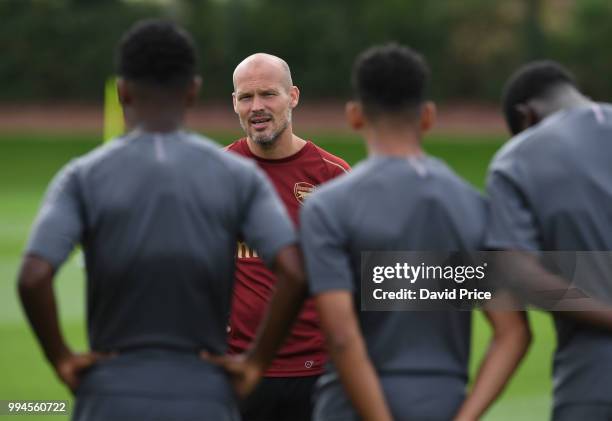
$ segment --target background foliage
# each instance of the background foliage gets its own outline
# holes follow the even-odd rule
[[[202,75],[206,79],[204,97],[210,99],[225,97],[231,89],[231,73],[236,64],[247,55],[261,50],[283,56],[292,67],[295,80],[308,96],[322,99],[344,97],[349,93],[347,75],[355,55],[369,45],[394,40],[411,45],[423,52],[430,62],[433,74],[432,95],[438,99],[496,100],[499,95],[502,83],[516,66],[528,59],[547,57],[561,60],[575,73],[589,94],[601,100],[612,95],[612,78],[606,77],[612,70],[612,55],[605,53],[612,35],[612,3],[607,0],[529,0],[494,1],[486,0],[379,0],[375,2],[364,0],[180,0],[173,1],[114,0],[0,0],[0,52],[0,101],[101,100],[103,80],[114,71],[109,59],[122,31],[141,17],[159,16],[177,20],[192,32],[199,46]]]

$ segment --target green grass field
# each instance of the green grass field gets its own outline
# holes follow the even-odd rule
[[[15,282],[19,261],[30,227],[47,184],[55,172],[71,158],[86,152],[99,144],[99,139],[92,136],[82,136],[0,135],[0,390],[0,399],[70,399],[69,394],[57,380],[45,361],[25,321],[17,300]],[[555,344],[551,322],[547,315],[531,312],[530,318],[534,335],[534,341],[527,358],[507,390],[485,419],[490,420],[543,420],[549,418],[551,353]],[[426,147],[430,153],[443,159],[458,172],[477,187],[481,189],[487,165],[503,139],[435,136],[427,140]],[[78,350],[86,350],[86,338],[84,324],[84,282],[83,271],[78,258],[74,257],[65,264],[57,279],[56,290],[58,295],[62,325],[71,345]],[[364,157],[365,149],[356,137],[344,135],[319,135],[311,137],[321,146],[353,164]],[[476,315],[472,369],[484,353],[490,332],[481,316]],[[225,143],[233,139],[233,135],[216,133],[211,136]],[[47,417],[35,417],[19,416],[19,420],[49,419]]]

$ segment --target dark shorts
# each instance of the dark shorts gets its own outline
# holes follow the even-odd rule
[[[282,378],[267,377],[263,379],[256,389],[240,406],[240,410],[243,421],[310,421],[312,413],[312,393],[318,376]]]
[[[78,421],[139,420],[189,420],[205,420],[236,421],[240,419],[234,394],[226,375],[221,369],[203,361],[193,354],[153,350],[125,353],[99,363],[89,370],[83,377],[77,390],[73,419]]]
[[[612,421],[612,405],[603,403],[602,404],[594,403],[576,403],[574,404],[566,404],[555,407],[553,411],[552,420],[557,421]]]
[[[386,399],[395,420],[446,421],[453,419],[465,397],[465,380],[452,376],[407,376],[394,375],[380,377]],[[313,421],[358,421],[359,419],[341,385],[337,380],[317,389]]]

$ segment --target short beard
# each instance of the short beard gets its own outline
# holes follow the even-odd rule
[[[258,135],[260,136],[255,135],[251,137],[254,142],[260,146],[265,149],[269,149],[273,147],[276,143],[280,137],[287,128],[290,122],[286,121],[285,120],[285,124],[276,131],[268,135]]]
[[[292,115],[292,110],[289,108],[287,112],[286,119],[283,125],[279,129],[272,133],[268,135],[261,135],[256,138],[256,134],[251,136],[251,140],[264,149],[269,149],[273,147],[276,143],[280,137],[287,129],[291,121]]]

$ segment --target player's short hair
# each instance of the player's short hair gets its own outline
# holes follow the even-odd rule
[[[189,34],[177,25],[169,21],[154,19],[147,19],[135,23],[123,36],[118,46],[116,60],[116,68],[117,74],[125,79],[155,87],[172,88],[181,88],[186,86],[196,74],[197,58],[195,43]]]
[[[352,73],[352,87],[355,98],[361,102],[366,113],[371,116],[376,116],[382,113],[394,113],[417,108],[424,102],[429,74],[429,70],[426,62],[420,54],[411,48],[394,43],[372,47],[359,54],[354,63]]]
[[[560,64],[556,62],[548,60],[542,60],[529,63],[519,68],[508,80],[503,90],[502,99],[502,105],[505,118],[508,126],[512,134],[517,134],[522,130],[521,123],[521,115],[517,109],[517,105],[525,103],[534,98],[541,98],[560,85],[567,84],[575,86],[575,80],[572,74]]]

